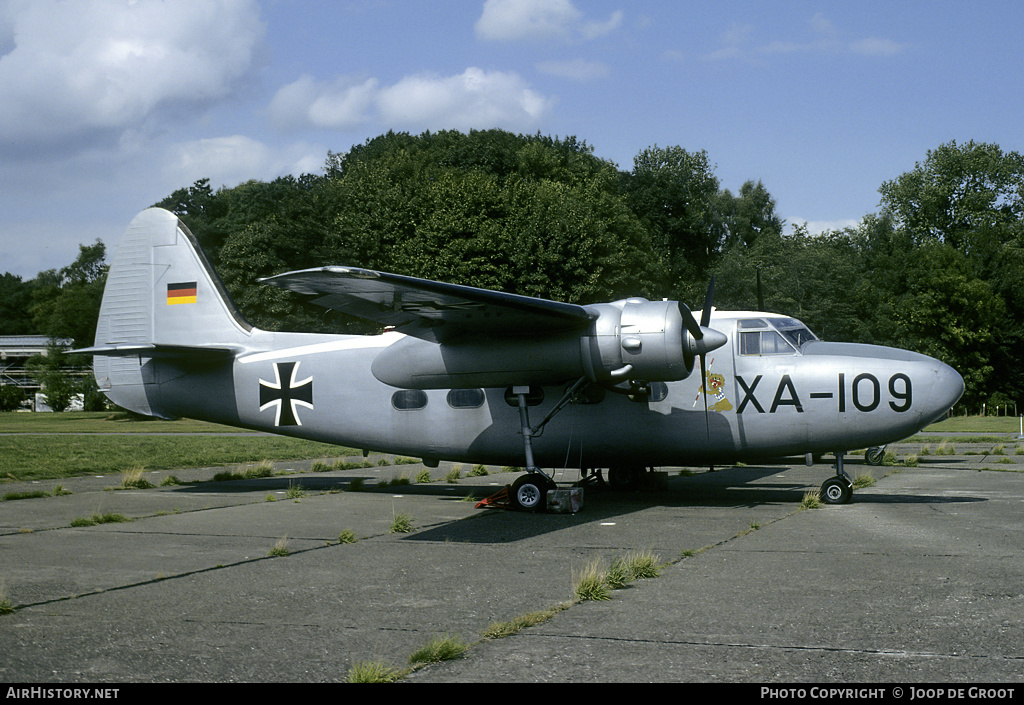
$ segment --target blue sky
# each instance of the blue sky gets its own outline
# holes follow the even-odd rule
[[[112,251],[133,214],[202,177],[217,187],[305,172],[320,173],[328,150],[341,152],[385,132],[499,127],[517,132],[575,136],[626,171],[639,151],[655,145],[706,151],[722,187],[737,191],[746,179],[762,180],[789,225],[807,222],[812,230],[849,225],[878,210],[878,187],[925,159],[928,151],[952,140],[998,143],[1005,151],[1024,152],[1024,4],[1018,0],[842,2],[723,0],[713,2],[590,0],[168,0],[0,0],[0,270],[31,278],[42,270],[66,266],[77,256],[79,244],[102,239]]]

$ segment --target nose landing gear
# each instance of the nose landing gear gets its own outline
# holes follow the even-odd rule
[[[852,482],[845,471],[843,460],[845,452],[835,452],[837,475],[822,483],[819,493],[822,501],[828,504],[845,504],[849,502],[852,496],[853,487]]]

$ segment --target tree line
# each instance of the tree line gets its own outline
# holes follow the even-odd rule
[[[799,317],[824,339],[892,345],[929,354],[954,366],[967,381],[964,402],[973,408],[1024,402],[1024,380],[1019,373],[1024,353],[1024,159],[993,144],[951,142],[936,148],[906,173],[881,185],[879,212],[866,215],[858,226],[814,235],[799,224],[787,235],[770,193],[760,181],[749,180],[735,193],[722,187],[706,152],[654,146],[639,152],[628,172],[597,156],[582,140],[488,130],[469,132],[387,133],[340,153],[328,152],[322,174],[285,177],[214,190],[206,178],[178,190],[156,204],[177,214],[196,235],[243,314],[254,324],[272,330],[370,332],[363,322],[309,304],[304,297],[256,284],[256,279],[286,271],[332,264],[351,265],[571,302],[590,303],[632,296],[667,297],[699,305],[709,278],[715,276],[718,308],[767,310]],[[35,332],[88,344],[92,339],[105,272],[103,244],[84,246],[76,263],[25,282],[7,273],[0,282],[0,333]]]

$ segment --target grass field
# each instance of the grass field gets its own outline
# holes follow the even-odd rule
[[[955,416],[928,427],[923,431],[931,432],[954,433],[1020,433],[1021,420],[1017,417],[1003,417]]]
[[[63,478],[80,475],[114,473],[137,468],[150,470],[218,466],[267,460],[323,458],[358,454],[359,450],[280,436],[254,435],[247,431],[194,420],[165,421],[151,420],[135,420],[109,413],[70,412],[66,413],[0,413],[0,482]]]
[[[168,421],[149,418],[132,417],[128,415],[109,412],[24,413],[0,413],[0,433],[252,433],[243,429],[187,419]]]

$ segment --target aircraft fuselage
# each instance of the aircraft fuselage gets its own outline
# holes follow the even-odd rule
[[[927,356],[889,348],[810,341],[797,347],[780,345],[768,354],[740,350],[739,321],[770,320],[769,314],[721,312],[712,317],[711,326],[727,335],[728,343],[708,357],[706,386],[697,370],[684,380],[652,384],[649,396],[635,400],[592,384],[532,441],[537,464],[543,467],[606,467],[625,463],[645,466],[698,465],[780,455],[842,451],[890,443],[908,436],[945,413],[962,393],[962,378],[951,368]],[[152,359],[145,392],[153,409],[162,415],[195,417],[370,450],[383,450],[428,459],[522,466],[523,444],[516,401],[507,388],[401,389],[380,382],[371,371],[375,359],[407,338],[395,332],[376,336],[333,336],[253,331],[253,343],[269,351],[238,355],[233,361],[200,364]],[[559,401],[572,379],[563,384],[535,387],[529,414],[538,421]]]

